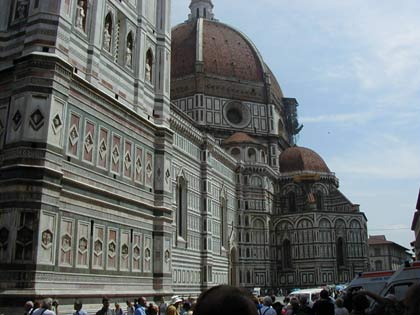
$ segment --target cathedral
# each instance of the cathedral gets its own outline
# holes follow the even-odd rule
[[[317,152],[295,145],[296,137],[302,128],[298,121],[297,99],[285,96],[274,75],[251,40],[238,30],[216,19],[212,0],[191,0],[187,21],[172,28],[170,22],[171,0],[3,0],[0,16],[0,263],[0,312],[32,297],[51,296],[70,306],[77,297],[88,303],[97,303],[103,295],[122,301],[143,296],[197,295],[208,287],[225,283],[248,288],[285,289],[346,282],[368,268],[367,218],[340,190],[337,178]]]

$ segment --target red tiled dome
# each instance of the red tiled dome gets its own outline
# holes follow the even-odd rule
[[[272,91],[280,100],[283,96],[282,91],[270,69],[265,65],[258,51],[253,44],[244,34],[229,26],[215,20],[201,19],[197,20],[189,21],[172,28],[172,54],[171,79],[174,80],[196,75],[197,72],[205,73],[205,75],[238,82],[255,82],[259,84],[265,84],[264,72],[268,74],[272,77],[271,81]],[[203,65],[198,72],[195,65],[198,60]]]
[[[324,160],[320,157],[317,153],[310,149],[302,147],[290,147],[281,153],[279,161],[280,165],[280,171],[283,173],[293,172],[300,171],[306,171],[325,172],[329,173],[330,171]]]

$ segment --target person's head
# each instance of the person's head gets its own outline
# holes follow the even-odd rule
[[[148,315],[157,315],[159,311],[157,307],[158,306],[156,306],[151,303],[150,302],[147,312]]]
[[[139,305],[143,307],[146,307],[147,305],[147,301],[145,297],[139,297],[138,302]]]
[[[41,307],[46,309],[51,310],[52,308],[53,300],[50,298],[45,298],[42,302]]]
[[[82,309],[82,302],[78,300],[77,299],[74,303],[74,310],[79,311]]]
[[[329,298],[329,294],[327,290],[322,290],[320,293],[320,298],[323,299],[327,299]]]
[[[271,306],[273,301],[272,300],[270,296],[265,296],[263,299],[263,304],[266,306]]]
[[[108,309],[110,304],[109,299],[107,297],[103,297],[102,301],[103,307],[103,308]]]
[[[127,300],[126,303],[128,307],[131,307],[132,306],[132,302]]]
[[[420,294],[420,282],[419,284],[415,284],[411,286],[410,287],[406,293],[405,297],[403,301],[403,302],[408,309],[407,315],[416,315],[420,314],[420,298],[419,300]]]
[[[120,304],[118,303],[116,303],[114,304],[116,309],[120,309]]]
[[[170,303],[170,305],[174,305],[177,309],[179,306],[183,301],[183,299],[181,297],[177,296],[172,296]]]
[[[370,303],[367,297],[363,294],[357,293],[358,294],[354,294],[352,298],[352,306],[354,310],[359,311],[363,311],[369,307],[370,305]]]
[[[308,301],[308,297],[305,295],[300,295],[299,297],[299,301],[300,305],[304,306],[306,305]]]
[[[340,308],[342,308],[344,305],[344,300],[341,298],[337,298],[335,302],[337,307]]]
[[[273,294],[270,296],[273,304],[274,304],[276,300],[276,296]]]
[[[201,294],[198,299],[195,310],[194,315],[212,315],[216,314],[221,315],[256,315],[256,308],[251,298],[250,293],[242,289],[226,285],[220,285],[211,288]]]
[[[30,310],[34,307],[34,303],[31,301],[27,301],[24,306],[25,311],[29,311]]]

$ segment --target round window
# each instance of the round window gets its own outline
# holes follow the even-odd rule
[[[237,108],[232,108],[227,111],[227,118],[231,123],[235,124],[239,124],[241,123],[243,119],[242,114]]]
[[[241,128],[247,127],[251,120],[251,115],[248,106],[237,101],[233,101],[226,104],[223,111],[224,117],[229,124],[234,127]]]

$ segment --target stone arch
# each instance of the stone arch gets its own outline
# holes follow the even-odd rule
[[[248,148],[247,151],[247,161],[252,162],[257,162],[257,152],[255,148]]]
[[[241,152],[240,148],[236,147],[235,147],[230,150],[230,154],[237,160],[241,160]]]
[[[188,182],[185,177],[181,175],[177,177],[176,194],[176,221],[177,235],[185,240],[187,236],[187,205],[188,201],[187,198]]]
[[[329,192],[328,188],[325,184],[321,183],[314,183],[312,186],[312,191],[315,192],[320,191],[324,196],[325,194],[325,196],[329,194]]]
[[[287,197],[288,192],[293,191],[298,195],[301,195],[302,193],[302,192],[301,188],[297,185],[293,183],[290,183],[282,187],[281,192],[281,196],[285,197],[286,195]]]
[[[330,219],[324,217],[319,220],[319,227],[322,228],[331,228],[332,226],[332,221],[331,223]]]
[[[251,185],[255,187],[259,187],[259,188],[263,187],[263,180],[260,176],[256,175],[253,175],[251,178]]]

